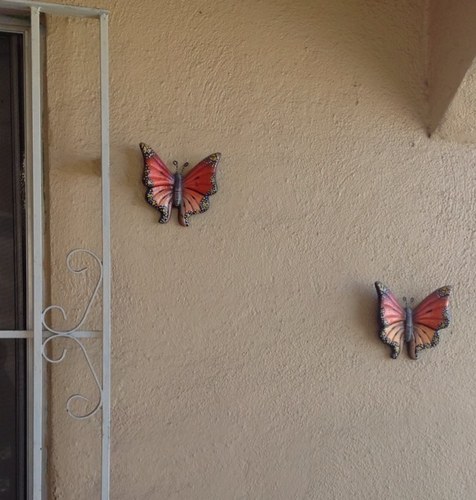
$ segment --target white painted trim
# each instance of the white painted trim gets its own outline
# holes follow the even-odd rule
[[[101,496],[102,500],[109,500],[110,482],[110,421],[111,405],[110,401],[111,375],[111,363],[110,359],[111,343],[111,260],[110,237],[110,177],[109,173],[110,161],[109,114],[109,65],[108,32],[108,13],[102,13],[100,17],[100,42],[101,106],[101,161],[102,183],[102,224],[103,300],[103,330],[102,351],[103,355],[102,386],[103,391],[102,414],[102,475]]]
[[[0,31],[7,31],[17,33],[22,33],[27,28],[29,28],[30,24],[29,20],[20,18],[3,15],[0,12]]]
[[[0,330],[0,339],[34,339],[34,332],[31,330]],[[75,338],[99,338],[103,332],[93,330],[89,331],[85,330],[83,331],[76,331],[68,335]],[[43,330],[43,339],[49,338],[53,334],[47,330]]]
[[[34,347],[33,358],[33,465],[32,500],[40,500],[43,496],[43,361],[42,352],[43,334],[42,319],[43,297],[43,187],[42,148],[41,63],[40,12],[37,7],[31,7],[31,77],[32,89],[31,93],[32,105],[32,158],[33,180],[33,295],[33,343]]]
[[[104,14],[108,14],[108,11],[104,9],[89,8],[66,5],[51,3],[41,2],[26,0],[2,0],[0,3],[0,7],[4,7],[15,11],[28,13],[31,8],[35,8],[44,13],[67,16],[90,18],[98,18]]]
[[[26,190],[25,194],[26,208],[26,243],[27,281],[27,309],[26,328],[32,331],[33,325],[33,208],[33,181],[32,158],[32,119],[31,112],[32,102],[31,91],[32,87],[31,72],[31,29],[28,21],[28,27],[23,34],[24,76],[24,119],[25,127],[24,131],[25,141],[25,184]],[[34,346],[33,338],[27,340],[27,361],[26,365],[27,373],[27,476],[27,499],[32,500],[33,484],[33,408],[34,404],[33,389],[34,372],[33,368]]]
[[[110,235],[110,191],[109,88],[108,11],[25,0],[0,0],[0,23],[5,24],[5,31],[24,33],[25,84],[32,90],[25,92],[25,102],[26,116],[25,123],[27,195],[29,201],[27,218],[28,260],[31,273],[28,278],[28,292],[29,316],[27,320],[27,330],[17,331],[0,331],[0,338],[28,338],[29,393],[28,432],[31,450],[28,454],[27,500],[40,500],[46,497],[44,477],[43,425],[44,421],[43,414],[45,406],[43,386],[43,345],[52,333],[43,330],[43,185],[42,146],[42,56],[40,14],[45,13],[60,15],[98,18],[100,23],[101,120],[102,217],[102,258],[103,278],[102,285],[103,299],[102,332],[90,331],[74,331],[70,336],[77,339],[102,337],[102,385],[101,389],[102,415],[101,500],[108,500],[110,492],[110,465],[111,363],[110,359],[111,343],[111,258]],[[18,19],[3,15],[5,9],[9,12],[30,14],[30,25],[26,19]]]
[[[42,154],[41,113],[41,61],[40,12],[37,7],[31,7],[31,93],[33,176],[33,328],[33,496],[33,500],[40,500],[43,495],[43,358],[42,354],[43,334],[42,316],[43,304],[43,177]]]

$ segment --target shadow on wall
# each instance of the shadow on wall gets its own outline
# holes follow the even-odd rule
[[[476,15],[476,2],[469,0],[454,2],[450,0],[387,1],[371,0],[361,1],[355,0],[315,1],[311,7],[306,0],[299,0],[292,5],[288,2],[283,3],[279,12],[278,7],[268,0],[268,16],[280,16],[284,21],[293,19],[304,26],[312,23],[319,37],[312,40],[321,47],[324,40],[340,48],[340,54],[345,54],[349,68],[357,62],[369,77],[370,83],[384,90],[395,99],[399,100],[402,108],[412,115],[430,135],[438,126],[476,55],[476,31],[473,26]]]
[[[316,44],[313,49],[321,51],[336,48],[340,58],[344,53],[343,60],[335,62],[346,65],[350,72],[356,64],[360,66],[359,73],[366,75],[366,82],[361,84],[372,86],[372,91],[378,90],[389,98],[398,102],[404,112],[408,113],[427,130],[428,107],[426,81],[427,59],[427,46],[425,30],[427,11],[427,0],[407,0],[396,2],[388,0],[335,0],[331,2],[324,0],[312,2],[305,0],[298,0],[294,3],[286,2],[276,5],[274,1],[266,0],[268,12],[266,16],[273,16],[291,29],[297,25],[312,33],[310,43]]]
[[[131,185],[136,187],[130,194],[131,199],[129,202],[134,205],[146,209],[147,205],[145,198],[146,189],[143,183],[142,179],[144,168],[144,161],[138,145],[133,147],[129,146],[122,149],[122,153],[127,160],[127,170],[123,179],[123,187],[129,190]],[[144,210],[144,212],[154,216],[150,218],[156,221],[158,220],[158,213],[151,210]]]
[[[450,0],[430,0],[430,21],[429,38],[430,50],[429,73],[429,105],[430,103],[428,130],[429,134],[435,131],[445,114],[476,55],[476,31],[473,26],[476,18],[476,2],[472,0],[461,0],[457,2]]]
[[[353,314],[355,323],[359,325],[359,331],[366,332],[369,340],[374,344],[374,347],[381,347],[381,341],[379,340],[378,329],[378,304],[377,295],[375,292],[375,288],[361,283],[355,283],[352,288],[352,292],[350,295],[353,299]]]

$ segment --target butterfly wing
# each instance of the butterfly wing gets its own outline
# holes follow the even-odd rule
[[[217,193],[216,171],[221,155],[220,153],[214,153],[201,161],[183,178],[183,187],[182,204],[179,210],[179,221],[183,226],[188,226],[190,216],[205,212],[209,207],[209,196]]]
[[[161,213],[159,223],[165,223],[169,220],[172,207],[174,181],[174,177],[164,163],[151,147],[141,142],[140,146],[144,159],[144,167],[143,182],[147,189],[145,198],[148,203]]]
[[[422,301],[413,311],[414,354],[416,360],[419,351],[436,346],[439,341],[439,331],[447,327],[450,321],[449,300],[451,289],[449,285],[436,290]]]
[[[378,315],[380,328],[379,333],[380,339],[385,343],[391,346],[392,350],[391,357],[396,359],[401,351],[405,334],[405,312],[398,302],[395,296],[386,286],[377,281],[375,284],[379,299],[379,304]]]

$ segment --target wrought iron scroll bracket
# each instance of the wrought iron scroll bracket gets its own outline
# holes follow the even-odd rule
[[[103,391],[101,383],[90,357],[81,339],[74,336],[75,332],[79,330],[87,319],[103,281],[103,265],[101,259],[93,252],[88,249],[73,249],[67,256],[66,261],[67,269],[74,274],[81,274],[87,272],[90,266],[77,267],[73,265],[73,257],[79,254],[85,254],[93,258],[98,267],[100,272],[96,284],[85,309],[81,317],[75,326],[66,330],[57,330],[47,323],[46,315],[51,311],[56,310],[60,311],[64,320],[67,320],[67,313],[63,307],[56,305],[49,306],[42,312],[42,322],[43,326],[51,335],[43,341],[42,348],[42,355],[47,362],[54,364],[60,363],[66,358],[67,348],[63,348],[61,354],[57,357],[50,357],[46,351],[47,346],[55,339],[63,338],[72,341],[80,348],[99,393],[99,399],[96,403],[93,409],[86,413],[80,414],[73,411],[72,404],[76,401],[91,401],[88,397],[78,393],[71,395],[66,402],[66,410],[71,417],[78,420],[88,419],[97,413],[102,406],[103,398]]]

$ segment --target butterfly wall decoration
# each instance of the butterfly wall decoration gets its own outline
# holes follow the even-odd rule
[[[145,197],[147,202],[153,207],[160,212],[159,223],[167,223],[171,215],[172,207],[177,207],[180,225],[188,226],[192,215],[205,212],[210,206],[209,197],[217,192],[216,173],[221,154],[217,153],[212,154],[201,161],[184,176],[183,169],[187,167],[188,163],[184,164],[180,172],[176,161],[173,162],[177,170],[173,174],[152,148],[144,143],[139,143],[144,159],[144,167],[143,182],[147,189]]]
[[[413,299],[407,301],[404,297],[405,307],[401,306],[395,296],[386,286],[379,282],[375,282],[379,303],[378,313],[379,325],[379,335],[381,340],[392,347],[391,357],[396,360],[405,342],[407,345],[409,357],[416,360],[420,351],[437,345],[439,341],[439,331],[449,325],[450,317],[449,306],[450,286],[445,286],[438,289],[425,298],[414,310],[409,304],[413,304]]]

